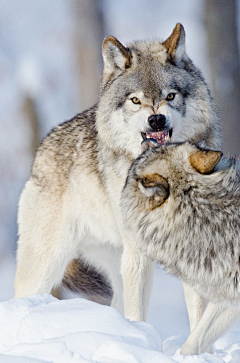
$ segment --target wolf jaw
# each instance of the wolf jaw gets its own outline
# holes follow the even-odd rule
[[[159,144],[157,145],[161,145],[165,143],[170,142],[172,135],[173,131],[172,127],[171,129],[162,131],[148,132],[143,132],[141,133],[143,140],[144,141],[148,139],[152,139],[156,141]]]

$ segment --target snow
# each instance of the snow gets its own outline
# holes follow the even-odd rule
[[[35,363],[39,362],[66,363],[86,362],[91,363],[191,363],[240,363],[240,321],[227,333],[214,344],[214,355],[205,353],[197,356],[183,356],[179,353],[182,344],[189,334],[189,329],[181,282],[174,277],[167,274],[161,269],[156,266],[154,278],[153,293],[151,298],[148,323],[142,322],[131,322],[123,317],[118,311],[111,307],[100,305],[82,298],[76,298],[68,300],[59,300],[48,294],[40,295],[34,295],[28,298],[8,300],[0,303],[0,363]]]
[[[29,298],[11,300],[0,304],[0,352],[5,355],[32,358],[33,363],[37,359],[43,362],[51,361],[60,363],[75,362],[126,362],[130,363],[141,362],[172,362],[160,352],[162,341],[157,331],[152,325],[141,322],[131,322],[125,319],[113,308],[97,304],[81,298],[60,301],[50,295],[34,295]]]

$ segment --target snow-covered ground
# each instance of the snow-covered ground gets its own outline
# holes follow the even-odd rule
[[[66,300],[58,300],[50,295],[34,295],[28,298],[11,300],[0,303],[0,363],[35,363],[39,362],[66,363],[88,362],[93,363],[168,363],[172,362],[187,363],[240,363],[240,322],[235,325],[227,334],[216,342],[214,346],[214,356],[206,353],[198,356],[183,356],[179,354],[179,350],[189,331],[186,310],[180,281],[164,272],[164,271],[156,267],[152,299],[150,304],[149,323],[139,322],[131,322],[123,318],[114,308],[103,306],[81,298]]]

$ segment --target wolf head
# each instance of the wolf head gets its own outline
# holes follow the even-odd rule
[[[168,142],[180,142],[188,140],[210,148],[220,148],[220,130],[213,102],[207,86],[200,72],[194,65],[187,55],[185,49],[185,32],[182,24],[177,24],[170,36],[163,43],[157,40],[149,41],[137,41],[125,47],[113,36],[107,37],[103,43],[103,54],[104,66],[102,88],[97,117],[97,127],[100,138],[107,143],[122,152],[126,152],[135,158],[141,153],[141,141],[147,138],[153,138],[160,144]]]
[[[222,152],[202,149],[190,142],[164,145],[154,148],[151,147],[136,160],[130,170],[124,190],[122,199],[126,209],[125,212],[128,213],[129,208],[138,214],[144,211],[148,212],[158,208],[164,207],[164,214],[170,207],[172,211],[178,207],[183,202],[186,195],[194,190],[198,189],[201,195],[201,187],[205,191],[215,186],[218,181],[213,175],[216,169],[215,168],[222,156]]]

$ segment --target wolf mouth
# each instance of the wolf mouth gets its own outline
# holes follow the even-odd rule
[[[171,137],[172,137],[172,133],[173,129],[171,128],[170,130],[158,131],[153,132],[149,132],[141,133],[143,140],[152,139],[153,139],[160,145],[170,141]]]

